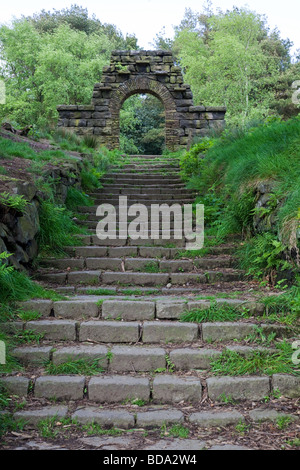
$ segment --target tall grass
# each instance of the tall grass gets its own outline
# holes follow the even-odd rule
[[[223,238],[233,233],[241,234],[245,241],[242,249],[239,253],[241,260],[241,267],[257,277],[268,276],[273,283],[272,273],[289,270],[294,271],[299,268],[300,186],[300,117],[285,122],[279,121],[262,124],[245,130],[226,132],[205,150],[205,157],[197,160],[190,150],[191,160],[187,158],[181,160],[184,172],[187,165],[189,178],[188,187],[196,189],[201,193],[197,201],[205,203],[206,223],[213,227],[216,235]],[[263,183],[267,188],[269,201],[261,207],[257,206],[258,196],[257,188]],[[263,225],[258,230],[254,228],[254,216],[259,221],[263,220]]]
[[[77,234],[82,233],[82,229],[72,220],[72,214],[63,206],[59,206],[50,201],[43,201],[41,205],[39,214],[40,220],[40,229],[38,235],[38,242],[42,253],[58,254],[63,253],[64,247],[78,244],[78,241],[75,236]]]

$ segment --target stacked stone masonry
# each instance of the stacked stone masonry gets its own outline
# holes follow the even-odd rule
[[[171,51],[112,51],[110,65],[103,68],[102,79],[101,83],[96,83],[93,90],[92,101],[90,105],[62,105],[58,106],[59,119],[58,126],[67,128],[79,135],[95,135],[99,143],[111,149],[118,148],[119,144],[120,110],[126,99],[135,94],[151,94],[158,98],[165,107],[165,133],[166,147],[170,150],[185,148],[190,144],[193,136],[206,136],[211,129],[224,129],[226,107],[216,107],[194,106],[192,92],[190,86],[184,83],[181,68],[175,64]]]

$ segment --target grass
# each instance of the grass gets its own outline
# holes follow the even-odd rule
[[[53,201],[43,201],[40,207],[39,215],[40,221],[40,229],[38,235],[38,241],[40,248],[40,255],[43,256],[59,254],[64,253],[64,247],[76,245],[79,241],[75,236],[76,234],[80,234],[84,232],[84,230],[73,222],[72,215],[65,207],[56,205]]]
[[[71,211],[76,211],[78,206],[91,206],[94,204],[92,199],[81,190],[78,188],[74,187],[70,187],[68,188],[67,197],[65,203],[66,208]]]
[[[161,437],[165,437],[170,436],[176,438],[186,439],[189,437],[189,433],[190,433],[189,429],[180,424],[176,424],[169,428],[164,424],[161,429]]]
[[[221,304],[212,301],[210,307],[202,309],[194,309],[185,312],[181,314],[180,319],[181,322],[195,322],[199,323],[206,322],[216,322],[235,321],[239,319],[247,317],[248,312],[246,308],[242,311],[237,308],[230,305],[225,304]]]
[[[160,272],[160,267],[159,269],[158,263],[154,262],[148,262],[150,263],[146,263],[143,268],[141,268],[142,271],[148,273],[156,273]]]
[[[39,344],[42,339],[44,336],[44,334],[35,332],[36,331],[30,330],[23,330],[16,333],[13,338],[14,338],[17,344],[26,344],[35,343]]]
[[[67,362],[60,364],[47,363],[45,369],[46,373],[50,375],[61,375],[68,374],[85,375],[90,376],[100,374],[106,370],[99,364],[106,359],[104,357],[91,360],[82,359],[65,361]]]
[[[4,437],[7,433],[12,432],[19,432],[23,430],[25,426],[26,422],[22,419],[18,420],[14,419],[14,418],[11,414],[7,413],[8,414],[0,414],[0,437]]]
[[[245,241],[239,252],[240,266],[252,275],[273,285],[277,283],[277,273],[283,270],[289,272],[299,271],[299,262],[290,255],[299,249],[299,238],[297,241],[297,231],[299,227],[300,189],[300,121],[299,116],[293,119],[261,124],[243,131],[225,131],[222,136],[213,140],[213,145],[206,149],[205,158],[199,161],[199,151],[193,161],[193,147],[181,161],[182,170],[188,181],[188,187],[198,190],[200,195],[197,202],[205,202],[205,223],[220,240],[231,234],[239,234]],[[258,210],[257,204],[258,194],[257,189],[261,183],[269,185],[269,202]],[[257,234],[253,229],[254,217],[258,217],[262,226]]]
[[[113,295],[117,292],[114,291],[116,290],[103,288],[100,288],[96,289],[87,289],[85,292],[85,294],[90,295]]]
[[[245,356],[232,351],[224,351],[218,358],[211,361],[211,371],[214,375],[229,376],[233,376],[263,374],[270,375],[282,373],[297,375],[299,375],[299,370],[297,371],[295,366],[292,362],[292,355],[293,351],[291,345],[285,341],[276,344],[277,352],[257,351]]]
[[[38,284],[31,280],[27,274],[18,271],[12,266],[8,266],[7,261],[11,255],[5,252],[0,253],[0,300],[2,305],[0,307],[0,320],[1,318],[1,311],[8,302],[28,300],[32,298],[36,298],[56,300],[61,300],[63,296],[60,296],[53,291],[45,289]]]

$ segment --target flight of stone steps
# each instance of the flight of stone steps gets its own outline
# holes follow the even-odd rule
[[[273,423],[283,417],[289,417],[293,426],[297,426],[298,415],[295,401],[299,396],[299,378],[292,375],[278,374],[268,375],[220,376],[211,374],[211,361],[216,360],[226,351],[234,351],[246,357],[256,351],[274,352],[274,348],[256,344],[253,334],[258,330],[267,337],[272,334],[278,338],[290,337],[292,333],[286,326],[261,320],[265,307],[251,295],[251,287],[241,271],[235,268],[234,253],[237,241],[233,239],[223,245],[209,248],[209,253],[201,257],[180,257],[180,253],[185,250],[185,240],[176,238],[160,239],[135,240],[131,239],[100,240],[96,234],[96,210],[99,204],[106,203],[118,206],[119,196],[128,196],[128,204],[191,204],[195,198],[193,191],[187,190],[180,177],[178,163],[154,156],[132,156],[131,161],[120,168],[113,169],[102,179],[103,187],[91,194],[95,201],[95,206],[77,208],[86,217],[77,221],[88,229],[88,234],[80,237],[83,245],[65,248],[70,257],[60,259],[50,258],[41,260],[37,280],[67,297],[62,301],[34,300],[22,304],[23,309],[40,312],[41,316],[38,320],[8,324],[6,329],[33,331],[42,337],[38,344],[16,348],[13,353],[25,367],[24,373],[3,378],[6,385],[13,393],[27,398],[31,405],[15,413],[15,418],[24,418],[34,427],[38,420],[55,416],[59,419],[66,417],[75,418],[79,424],[95,422],[103,427],[131,430],[152,430],[179,425],[190,429],[191,435],[198,438],[169,442],[169,447],[199,449],[240,442],[231,436],[236,425],[257,425],[262,422]],[[183,313],[209,308],[214,294],[216,304],[234,307],[241,314],[237,321],[181,322]],[[94,375],[68,374],[49,375],[45,371],[45,364],[59,365],[80,359],[99,364],[100,372]],[[276,402],[271,399],[279,390],[288,402]],[[249,448],[259,447],[261,443],[253,441]],[[217,432],[210,435],[215,428],[223,430],[219,437]],[[226,296],[237,291],[240,296]]]

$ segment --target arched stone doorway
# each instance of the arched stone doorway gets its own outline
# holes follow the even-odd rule
[[[189,85],[184,84],[181,68],[174,63],[172,53],[168,51],[114,51],[111,56],[110,65],[103,68],[102,81],[94,86],[92,101],[91,105],[58,106],[59,118],[58,126],[66,127],[80,135],[96,135],[99,142],[111,149],[118,148],[119,144],[120,125],[120,110],[125,100],[134,94],[147,93],[154,95],[163,103],[165,111],[166,135],[166,147],[170,150],[176,150],[180,148],[186,148],[195,135],[204,136],[208,134],[209,129],[223,128],[226,109],[222,107],[215,107],[193,106],[193,96]]]
[[[136,77],[124,83],[115,94],[111,100],[109,111],[111,115],[111,122],[112,134],[119,143],[120,115],[120,111],[124,102],[130,97],[136,94],[149,94],[155,96],[163,104],[165,115],[165,140],[167,148],[175,148],[178,144],[178,137],[174,131],[175,129],[179,129],[180,124],[179,119],[176,115],[176,105],[170,93],[166,87],[160,83],[145,77]]]

